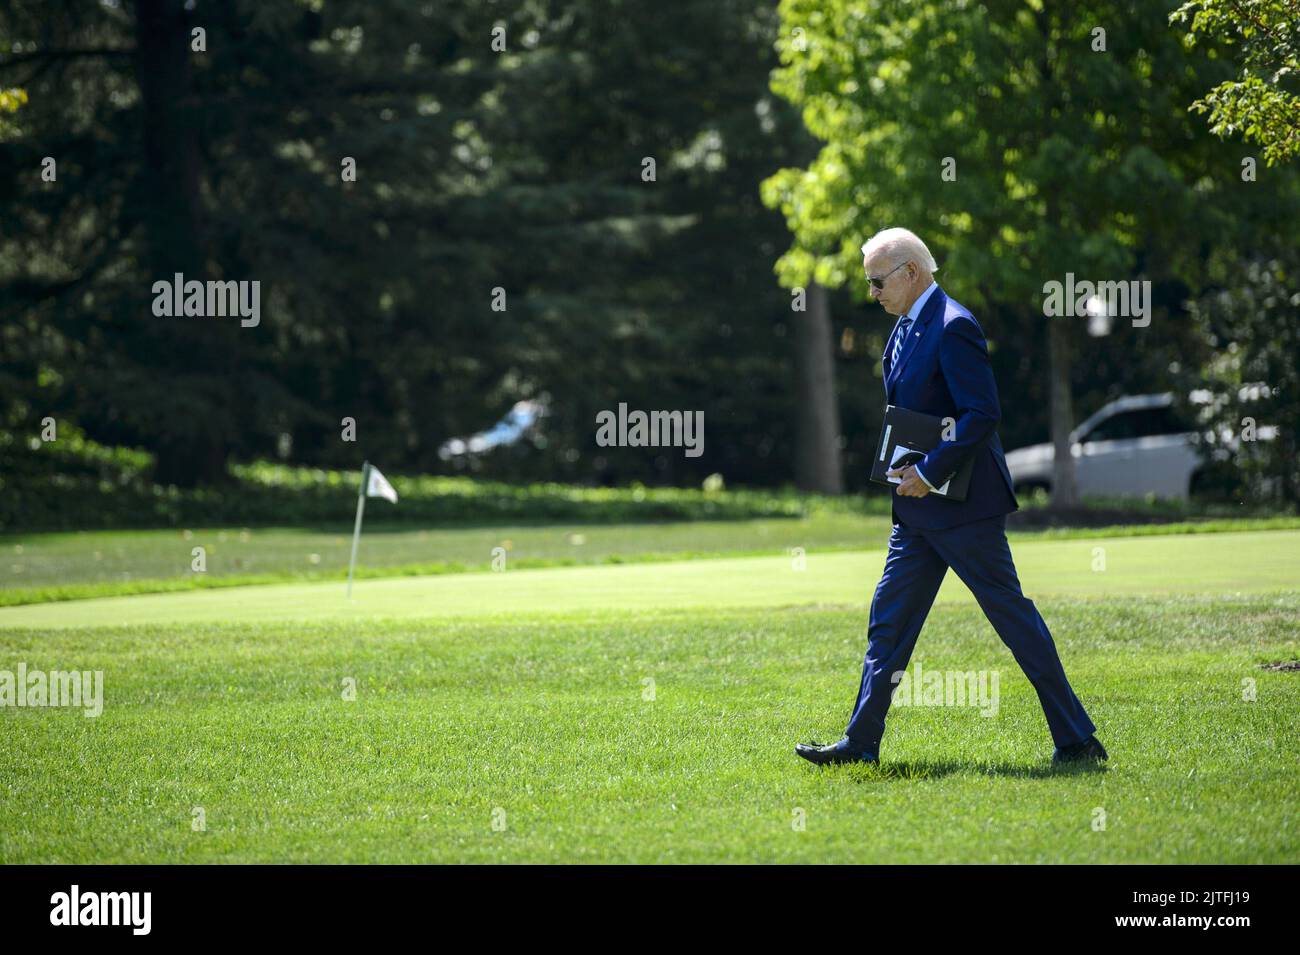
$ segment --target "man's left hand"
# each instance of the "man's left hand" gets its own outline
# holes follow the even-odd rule
[[[897,493],[902,496],[922,498],[930,492],[930,488],[921,478],[918,474],[915,466],[910,465],[900,471],[891,469],[886,472],[887,477],[901,477],[902,481],[897,489]]]

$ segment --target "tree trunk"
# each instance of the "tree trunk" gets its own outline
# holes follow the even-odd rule
[[[835,387],[834,344],[826,290],[814,282],[809,288],[807,312],[796,316],[794,334],[796,373],[796,451],[795,470],[797,487],[805,491],[835,495],[844,493],[840,446],[840,421]]]
[[[1051,501],[1052,508],[1061,509],[1077,507],[1080,502],[1070,436],[1074,423],[1070,377],[1071,365],[1071,347],[1068,315],[1048,319],[1051,436],[1054,449],[1054,471]]]
[[[1055,509],[1075,508],[1080,504],[1075,466],[1069,437],[1074,425],[1070,376],[1071,368],[1070,314],[1074,303],[1067,303],[1066,316],[1048,317],[1049,385],[1050,427],[1054,455],[1051,507]],[[1062,101],[1061,92],[1065,85],[1056,68],[1060,61],[1056,37],[1070,35],[1069,6],[1044,5],[1035,15],[1044,44],[1038,70],[1043,88],[1048,91],[1047,103],[1041,113],[1045,137],[1054,132],[1054,116]],[[1047,248],[1055,250],[1059,247],[1054,241],[1061,219],[1058,189],[1063,187],[1053,183],[1045,191]],[[1058,262],[1060,258],[1054,255],[1047,261]]]
[[[139,192],[141,225],[151,280],[171,280],[178,272],[188,281],[208,278],[200,222],[201,159],[196,130],[202,111],[195,101],[191,63],[190,19],[183,0],[138,0],[136,7],[136,47],[135,74],[141,97],[143,167]],[[165,354],[177,381],[224,380],[227,386],[204,394],[203,401],[227,404],[236,399],[234,365],[237,344],[232,333],[239,323],[192,317],[157,318],[146,315],[140,321],[159,323],[146,332],[151,344]],[[157,459],[154,478],[161,483],[187,486],[225,481],[229,442],[215,422],[231,413],[228,406],[186,421],[178,420],[151,443]]]

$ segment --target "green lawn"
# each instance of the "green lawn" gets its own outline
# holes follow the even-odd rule
[[[0,606],[53,600],[313,580],[339,580],[346,574],[351,540],[351,526],[324,529],[239,527],[0,535]],[[754,554],[782,555],[797,547],[809,553],[884,548],[890,529],[888,514],[816,509],[803,518],[621,524],[528,525],[409,529],[374,524],[366,527],[360,548],[358,576],[364,578],[489,571],[495,548],[503,548],[508,569]],[[1202,520],[1097,529],[1010,530],[1012,538],[1057,540],[1106,536],[1206,534],[1235,530],[1300,529],[1300,517],[1284,516],[1246,520]],[[193,547],[205,549],[206,571],[192,570]]]
[[[0,627],[75,627],[107,620],[125,624],[302,621],[370,621],[396,618],[441,619],[619,609],[630,612],[661,608],[776,607],[792,605],[866,603],[883,566],[883,550],[848,552],[806,552],[801,572],[791,556],[734,558],[532,570],[510,570],[494,573],[385,578],[358,582],[350,602],[341,581],[272,585],[59,602],[0,608]],[[1062,595],[1104,600],[1115,595],[1300,592],[1300,530],[1196,535],[1021,540],[1015,545],[1022,582],[1030,595]],[[965,587],[950,572],[939,600],[972,601]],[[1093,570],[1097,557],[1104,558],[1104,570]]]
[[[839,734],[860,673],[867,603],[884,554],[809,552],[803,572],[787,556],[582,567],[362,581],[350,606],[335,581],[57,603],[0,609],[0,667],[104,670],[107,702],[98,719],[59,709],[0,709],[0,862],[293,861],[1300,862],[1300,838],[1294,808],[1300,788],[1300,673],[1261,669],[1260,663],[1300,658],[1300,532],[1274,532],[1016,541],[1023,582],[1049,622],[1071,679],[1113,757],[1104,772],[1052,772],[1050,739],[1035,694],[962,586],[950,579],[913,657],[928,670],[997,670],[1002,698],[994,718],[969,707],[897,707],[882,748],[883,768],[812,769],[792,755],[795,740]],[[194,808],[204,809],[207,831],[191,830]],[[341,698],[347,678],[356,680],[356,700]],[[1244,680],[1255,681],[1256,699],[1243,700]],[[1106,570],[1092,569],[1101,546]]]
[[[69,595],[76,597],[302,579],[339,579],[347,573],[352,528],[325,529],[273,528],[201,528],[189,530],[107,531],[0,536],[0,604]],[[490,569],[496,547],[504,550],[507,568],[607,563],[741,553],[781,553],[789,548],[839,549],[883,546],[890,529],[887,515],[817,512],[803,518],[625,524],[522,525],[421,529],[367,526],[358,552],[360,576],[420,575]],[[192,549],[205,548],[206,572],[193,572]]]

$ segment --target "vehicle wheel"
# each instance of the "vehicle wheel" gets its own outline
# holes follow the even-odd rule
[[[1222,502],[1234,500],[1239,497],[1242,491],[1240,474],[1234,466],[1227,462],[1211,462],[1194,471],[1189,481],[1189,495],[1194,499],[1209,502]]]

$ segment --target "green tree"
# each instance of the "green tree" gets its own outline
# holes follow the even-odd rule
[[[1207,494],[1239,500],[1265,494],[1294,506],[1300,499],[1300,297],[1295,280],[1300,264],[1293,246],[1273,258],[1260,256],[1250,261],[1231,259],[1222,263],[1233,273],[1192,302],[1191,315],[1202,346],[1188,356],[1181,378],[1185,412],[1202,423],[1200,442],[1205,462],[1200,489]]]
[[[1224,137],[1237,135],[1260,146],[1269,166],[1300,156],[1300,0],[1189,0],[1170,15],[1171,22],[1188,24],[1188,43],[1194,43],[1199,35],[1217,38],[1231,43],[1241,51],[1242,67],[1238,78],[1222,82],[1191,105],[1199,114],[1208,112],[1211,131]]]
[[[826,144],[811,166],[782,170],[764,184],[764,199],[785,214],[794,242],[777,266],[781,281],[790,286],[816,281],[866,297],[859,246],[879,228],[904,224],[928,240],[942,268],[939,278],[949,292],[981,314],[998,314],[1002,335],[1018,347],[1031,342],[1047,372],[1051,437],[1057,453],[1053,503],[1069,507],[1077,501],[1068,433],[1077,422],[1072,396],[1085,320],[1044,317],[1045,284],[1073,274],[1080,279],[1198,283],[1208,244],[1234,242],[1248,234],[1251,211],[1277,201],[1277,192],[1243,190],[1234,158],[1190,120],[1182,103],[1227,65],[1186,50],[1159,11],[1120,3],[1049,4],[993,0],[984,4],[782,0],[781,68],[773,74],[772,88],[800,109],[809,130]],[[1166,309],[1144,326],[1119,316],[1105,347],[1133,354],[1173,343],[1190,331]]]
[[[776,12],[760,0],[730,0],[678,10],[667,30],[660,10],[621,0],[528,0],[496,5],[473,1],[358,0],[354,2],[125,0],[120,5],[22,1],[0,10],[0,34],[16,41],[0,48],[0,80],[24,84],[33,95],[21,135],[0,157],[0,309],[7,331],[5,364],[29,410],[69,415],[98,440],[150,448],[161,480],[185,485],[221,480],[228,458],[272,455],[286,436],[297,460],[346,466],[365,456],[415,470],[436,470],[441,440],[487,426],[521,397],[550,398],[545,455],[500,455],[475,465],[508,476],[686,481],[717,470],[765,482],[789,477],[794,419],[786,336],[790,299],[771,281],[770,264],[784,235],[780,218],[755,200],[754,183],[810,145],[793,111],[767,92]],[[594,413],[623,399],[636,408],[705,409],[709,439],[702,459],[594,447]],[[264,295],[261,327],[152,317],[150,283],[177,270],[195,278],[260,280]],[[357,419],[358,445],[339,441],[343,416]],[[58,182],[39,181],[44,156],[58,159]],[[658,160],[657,182],[641,181],[646,156]],[[507,310],[490,308],[494,288],[506,290]],[[356,160],[355,182],[340,176],[345,156]],[[195,28],[206,30],[205,51],[191,48]]]
[[[0,124],[5,124],[8,120],[7,114],[14,114],[28,100],[25,91],[20,89],[0,89]],[[6,129],[6,125],[0,125],[0,136],[4,134]]]

